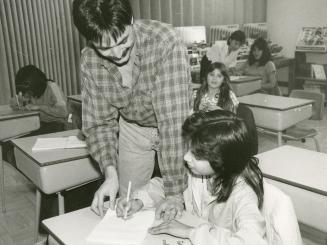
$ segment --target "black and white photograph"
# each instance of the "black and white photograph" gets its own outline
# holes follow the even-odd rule
[[[327,0],[0,0],[0,245],[327,245]]]

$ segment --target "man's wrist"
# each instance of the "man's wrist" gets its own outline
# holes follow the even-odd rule
[[[117,176],[117,171],[115,166],[113,165],[110,165],[106,166],[104,170],[105,178],[111,177],[113,176]]]

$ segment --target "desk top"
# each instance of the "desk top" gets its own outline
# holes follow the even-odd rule
[[[288,110],[299,107],[311,104],[315,101],[311,100],[294,98],[279,96],[264,94],[259,93],[255,93],[255,94],[248,95],[240,97],[238,99],[240,103],[253,107],[257,107],[275,110],[278,110],[283,111]]]
[[[257,155],[259,161],[259,165],[265,177],[281,182],[301,188],[323,195],[327,196],[327,154],[286,145]]]
[[[79,130],[70,130],[66,131],[55,133],[41,135],[22,138],[12,140],[13,144],[22,151],[29,157],[34,160],[40,167],[59,163],[64,162],[76,160],[89,157],[89,154],[86,148],[70,149],[63,149],[49,150],[33,152],[32,148],[38,138],[62,137],[72,136],[78,134]]]
[[[49,232],[60,244],[71,245],[99,245],[99,243],[91,243],[86,241],[86,239],[95,226],[99,223],[101,219],[89,208],[82,209],[62,215],[47,219],[42,221],[43,225]],[[183,240],[183,245],[192,245],[188,240],[185,240],[166,235],[158,235],[156,236],[148,234],[143,244],[141,245],[162,245],[165,238],[167,244],[174,245],[178,245],[177,241]],[[183,216],[180,221],[187,224],[195,226],[205,222],[197,217],[189,213],[184,212]],[[163,221],[155,221],[155,224],[161,223]]]
[[[15,119],[18,118],[34,116],[38,116],[39,114],[39,112],[37,111],[33,111],[21,110],[13,111],[9,105],[1,105],[0,108],[0,121],[7,120]]]
[[[262,78],[259,76],[245,76],[241,75],[243,76],[230,76],[231,83],[246,83],[260,80],[261,82]]]
[[[81,95],[79,94],[75,95],[73,95],[67,96],[69,102],[70,99],[71,100],[76,102],[80,102],[81,104]]]

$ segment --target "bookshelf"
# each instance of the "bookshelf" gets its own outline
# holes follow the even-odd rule
[[[312,64],[316,64],[321,65],[326,75],[327,73],[327,53],[323,53],[305,52],[295,51],[295,70],[294,85],[294,89],[302,89],[309,90],[318,91],[325,94],[325,104],[327,101],[327,79],[323,79],[315,78],[312,69]]]

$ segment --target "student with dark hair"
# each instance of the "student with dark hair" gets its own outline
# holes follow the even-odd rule
[[[20,109],[40,111],[40,123],[41,121],[40,129],[33,134],[42,134],[63,131],[68,114],[67,109],[66,101],[62,91],[57,84],[50,79],[48,79],[44,73],[34,65],[28,65],[19,69],[15,77],[16,91],[19,96],[19,101],[21,101]],[[17,98],[12,98],[11,103],[13,109],[18,109]]]
[[[213,63],[209,62],[205,70],[206,70],[205,79],[203,79],[201,86],[198,90],[196,96],[194,103],[194,111],[209,111],[219,109],[227,110],[235,112],[239,103],[235,95],[231,89],[229,76],[226,68],[224,64],[217,62]]]
[[[174,220],[176,213],[172,212],[168,220],[148,231],[152,234],[168,234],[178,237],[190,239],[193,245],[230,244],[267,245],[265,218],[261,212],[264,201],[263,176],[258,166],[258,159],[253,156],[252,146],[253,142],[245,123],[234,114],[228,111],[217,110],[215,111],[194,113],[183,123],[183,137],[189,142],[190,148],[184,157],[189,170],[188,179],[188,187],[184,193],[185,206],[187,211],[207,221],[203,224],[193,227]],[[121,199],[118,203],[116,213],[121,218],[124,214],[124,208],[128,209],[127,213],[128,217],[142,208],[150,208],[156,205],[162,199],[162,179],[154,178],[145,186],[133,193],[128,205],[126,207],[126,199]]]
[[[83,49],[81,57],[82,111],[82,127],[90,154],[100,165],[106,179],[103,184],[95,194],[91,208],[98,214],[103,215],[103,204],[105,195],[110,197],[110,209],[114,208],[117,192],[122,196],[126,195],[129,180],[133,183],[133,188],[137,188],[148,182],[153,172],[155,160],[155,152],[157,152],[159,165],[164,181],[166,200],[157,210],[157,218],[167,210],[174,209],[183,210],[183,198],[182,194],[185,187],[185,172],[183,162],[183,155],[186,149],[181,136],[181,125],[188,115],[192,101],[191,77],[186,47],[175,31],[170,25],[152,20],[140,20],[134,21],[131,7],[128,0],[74,0],[73,5],[73,16],[75,25],[79,31],[87,40],[90,45]]]
[[[245,42],[245,34],[242,30],[238,30],[233,32],[230,36],[227,41],[216,41],[216,43],[207,51],[206,55],[202,58],[201,62],[200,75],[201,81],[205,78],[204,74],[206,73],[205,68],[209,65],[206,63],[210,62],[214,63],[215,62],[219,62],[225,64],[225,66],[229,69],[233,70],[236,66],[237,57],[238,55],[239,49]]]
[[[262,76],[262,81],[261,92],[262,92],[274,95],[280,95],[280,94],[277,82],[276,73],[276,68],[274,64],[271,60],[271,54],[266,40],[262,38],[257,38],[253,44],[252,44],[247,62],[242,69],[244,75]]]

